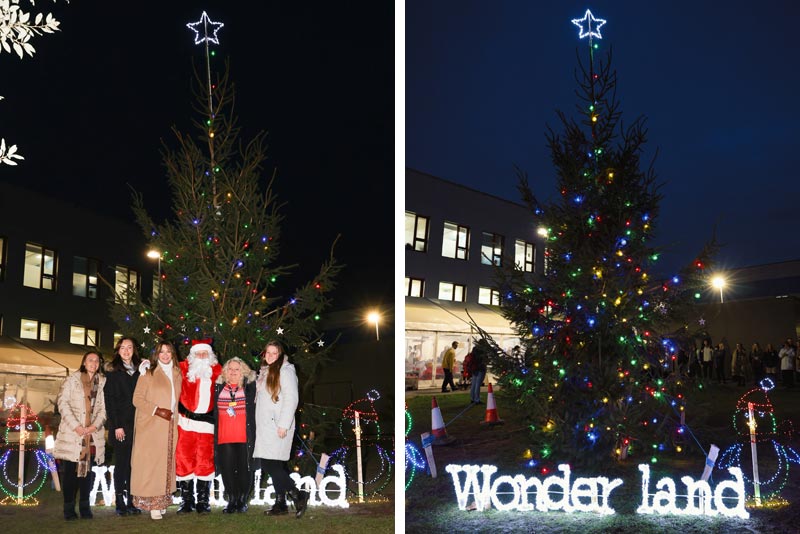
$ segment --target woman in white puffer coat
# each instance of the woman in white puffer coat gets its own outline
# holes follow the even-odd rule
[[[266,347],[256,386],[256,437],[253,457],[261,459],[261,467],[271,476],[276,495],[274,507],[264,513],[270,515],[280,515],[288,513],[286,499],[287,493],[294,504],[295,514],[298,519],[305,513],[309,494],[299,490],[289,476],[287,462],[290,456],[295,426],[295,413],[299,400],[298,381],[294,365],[288,362],[286,356],[277,342],[269,342]]]
[[[106,378],[102,375],[102,357],[97,351],[89,351],[83,357],[79,371],[68,377],[62,385],[58,398],[58,406],[61,418],[54,448],[54,457],[61,460],[64,504],[64,516],[66,520],[76,519],[75,506],[75,495],[80,489],[79,509],[81,518],[92,518],[89,502],[89,497],[93,480],[92,463],[103,464],[105,455],[105,429],[106,413],[103,390]]]

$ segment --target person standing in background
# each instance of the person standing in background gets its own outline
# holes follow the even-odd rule
[[[779,352],[778,356],[780,361],[783,385],[788,388],[794,388],[795,360],[795,352],[792,346],[791,340],[788,338]]]
[[[749,357],[751,366],[754,385],[758,385],[761,380],[764,376],[763,351],[757,342],[752,345]]]
[[[473,370],[473,376],[471,386],[471,402],[475,404],[481,404],[480,393],[481,386],[486,374],[487,368],[487,362],[488,352],[492,347],[484,340],[482,339],[477,341],[473,348],[473,360],[472,364]]]
[[[743,343],[737,343],[732,355],[731,362],[732,379],[736,380],[738,386],[744,386],[746,382],[746,372],[749,372],[750,367],[747,361],[747,353],[742,344]]]
[[[447,392],[447,386],[450,385],[450,391],[455,391],[456,387],[453,380],[453,371],[455,364],[455,359],[456,355],[455,352],[459,345],[458,341],[453,341],[450,348],[445,351],[442,360],[442,367],[444,375],[442,386],[442,393]]]

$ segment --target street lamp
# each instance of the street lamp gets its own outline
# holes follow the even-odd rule
[[[376,340],[379,341],[379,328],[380,314],[376,311],[371,311],[367,316],[367,322],[375,324]]]
[[[152,249],[147,252],[147,257],[153,259],[157,259],[158,261],[157,273],[158,277],[158,284],[157,286],[159,299],[161,295],[161,253],[160,251]]]
[[[718,276],[713,277],[711,283],[715,289],[719,289],[720,297],[720,303],[724,303],[723,294],[723,289],[726,285],[726,281],[724,277],[720,275],[716,275]]]

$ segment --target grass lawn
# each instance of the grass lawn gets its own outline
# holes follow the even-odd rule
[[[348,509],[318,506],[309,507],[302,519],[298,520],[293,517],[291,506],[289,515],[274,517],[262,515],[267,506],[251,506],[248,512],[243,514],[222,514],[222,507],[213,507],[210,514],[200,515],[196,514],[176,515],[177,506],[170,507],[166,516],[160,521],[153,521],[146,512],[138,516],[116,517],[113,507],[97,506],[93,508],[94,519],[67,521],[63,519],[63,498],[61,493],[50,490],[49,483],[37,496],[40,502],[37,506],[23,507],[12,505],[0,506],[0,534],[37,534],[70,532],[89,534],[164,532],[171,534],[229,533],[234,531],[238,534],[271,532],[278,533],[329,534],[342,533],[352,534],[367,533],[394,533],[394,504],[389,498],[384,502],[359,504],[351,502]]]
[[[448,464],[496,465],[499,469],[494,476],[523,474],[543,479],[541,473],[525,466],[523,452],[526,448],[526,423],[512,408],[514,404],[495,390],[498,414],[505,424],[491,427],[480,424],[485,415],[485,405],[469,406],[469,392],[435,393],[449,437],[455,439],[451,445],[433,447],[438,474],[437,479],[418,473],[406,493],[406,532],[487,532],[495,533],[516,532],[555,533],[559,532],[602,533],[623,533],[678,532],[689,534],[714,532],[725,533],[769,533],[800,532],[800,465],[790,464],[789,481],[780,494],[790,504],[774,508],[747,508],[751,519],[714,517],[656,516],[635,514],[641,500],[641,475],[637,466],[650,458],[644,455],[590,470],[576,469],[572,471],[572,480],[579,476],[604,476],[623,479],[624,484],[611,493],[610,505],[618,513],[609,517],[587,512],[574,513],[529,511],[462,511],[458,508],[451,475],[444,470]],[[742,442],[731,424],[737,400],[752,387],[737,387],[730,383],[722,386],[714,385],[698,391],[693,403],[687,407],[686,422],[703,448],[707,449],[712,442],[724,450],[733,443]],[[650,493],[655,493],[655,484],[663,475],[675,479],[678,495],[685,494],[682,476],[700,479],[706,459],[700,447],[691,437],[686,443],[685,452],[652,465]],[[769,393],[777,420],[793,420],[796,428],[800,430],[800,389],[786,390],[779,387]],[[414,422],[409,437],[419,445],[421,432],[431,431],[431,394],[408,394],[406,400]],[[712,486],[731,477],[718,469],[714,469]],[[786,444],[800,452],[800,439],[794,435]],[[678,497],[678,507],[685,507],[685,500]],[[753,473],[743,466],[746,476]],[[481,396],[486,399],[485,388]]]

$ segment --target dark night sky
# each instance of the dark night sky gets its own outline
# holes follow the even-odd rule
[[[35,9],[23,1],[25,11],[52,11],[62,23],[59,33],[34,38],[35,56],[19,60],[16,55],[0,54],[0,96],[0,136],[17,145],[26,160],[17,167],[0,166],[0,179],[59,196],[98,211],[131,220],[129,184],[144,194],[145,204],[154,216],[169,213],[169,197],[160,155],[161,139],[172,142],[171,125],[186,131],[190,129],[192,60],[205,72],[203,46],[196,45],[186,23],[197,21],[204,9],[212,20],[225,23],[212,67],[223,68],[225,57],[231,61],[231,77],[237,88],[237,111],[245,140],[262,129],[270,133],[266,177],[277,167],[276,192],[286,203],[281,263],[301,263],[304,270],[316,273],[337,233],[343,234],[335,255],[348,266],[334,296],[336,307],[391,304],[393,292],[392,208],[394,191],[394,13],[391,4],[361,0],[339,2],[145,1],[132,3],[111,1],[38,2]],[[366,196],[373,201],[353,202]]]
[[[518,200],[514,164],[525,170],[540,201],[556,197],[555,174],[545,139],[546,124],[558,129],[557,108],[574,117],[576,49],[586,58],[587,40],[580,41],[572,19],[582,18],[587,8],[607,22],[601,29],[600,53],[613,47],[613,62],[618,74],[617,94],[627,124],[640,115],[648,117],[649,135],[645,164],[659,151],[655,166],[664,195],[656,245],[664,247],[661,266],[667,275],[691,259],[717,226],[718,239],[725,245],[717,258],[726,268],[800,258],[800,191],[797,156],[800,152],[800,72],[794,59],[800,6],[797,2],[595,1],[589,5],[572,1],[551,2],[466,0],[434,2],[406,0],[406,42],[406,166],[509,199]]]

